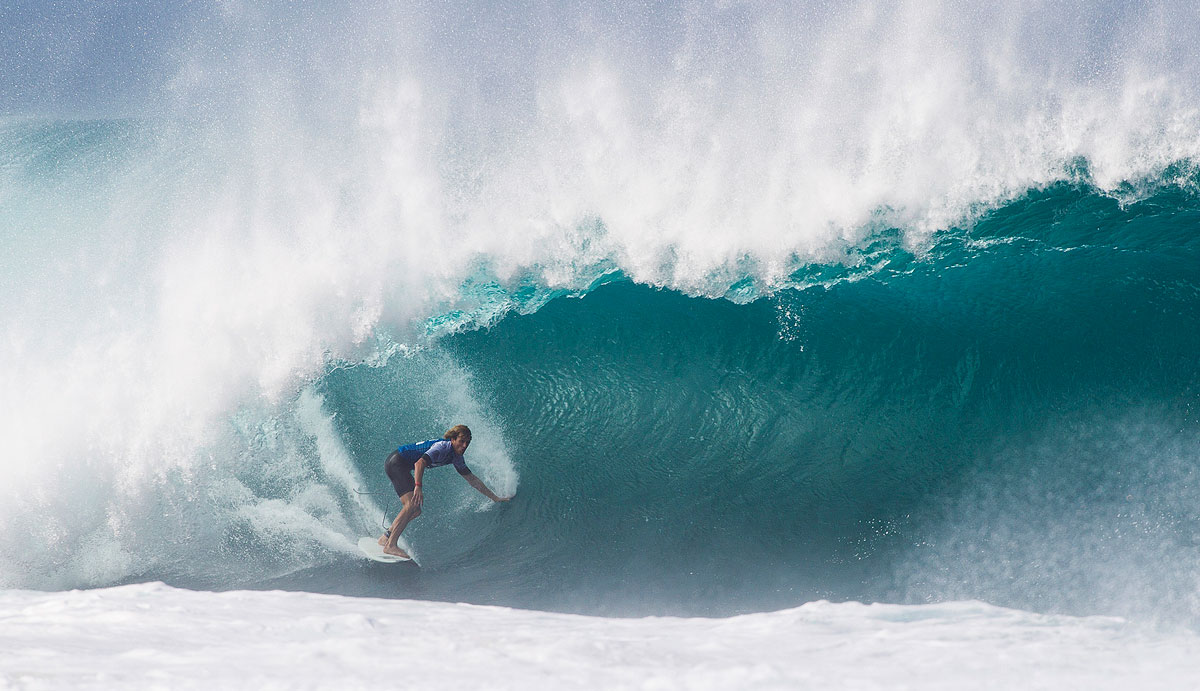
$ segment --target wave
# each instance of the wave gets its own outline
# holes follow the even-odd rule
[[[438,347],[472,378],[474,395],[496,411],[520,476],[523,500],[480,525],[453,512],[431,519],[413,534],[439,575],[425,596],[452,599],[467,591],[486,602],[624,614],[649,611],[720,613],[775,608],[820,597],[899,601],[978,598],[1043,609],[1171,617],[1187,611],[1196,559],[1193,467],[1200,445],[1194,409],[1200,382],[1191,335],[1198,324],[1196,242],[1188,232],[1160,232],[1195,214],[1195,196],[1175,190],[1125,209],[1109,198],[1063,184],[1001,209],[967,232],[946,232],[921,258],[899,251],[872,274],[782,292],[745,304],[691,297],[625,282],[601,286],[579,299],[560,298],[531,314],[444,338]],[[387,489],[375,467],[392,438],[402,437],[412,400],[402,382],[420,380],[419,355],[376,369],[341,370],[324,378],[320,389],[369,481]],[[459,493],[449,503],[469,502],[471,492],[450,480],[430,491]],[[517,583],[478,583],[481,574],[523,574]]]
[[[1108,549],[1146,559],[1179,542],[1171,559],[1189,565],[1188,459],[1194,458],[1196,275],[1197,58],[1181,37],[1196,19],[1181,3],[1134,9],[855,5],[782,9],[760,5],[583,10],[555,5],[504,15],[469,8],[357,6],[332,14],[280,3],[197,13],[171,34],[170,67],[146,76],[130,117],[91,118],[79,110],[6,119],[0,127],[0,438],[6,439],[0,497],[2,587],[67,588],[154,579],[214,588],[269,582],[283,574],[304,586],[451,598],[451,585],[484,601],[579,609],[672,610],[741,610],[812,598],[1043,597],[1042,607],[1136,608],[1082,586]],[[447,480],[445,512],[422,517],[411,538],[444,587],[421,577],[343,579],[352,541],[388,509],[376,463],[395,443],[427,436],[455,421],[475,427],[477,471],[530,502],[481,513],[470,492]],[[1015,536],[1030,491],[1005,476],[1049,456],[1070,460],[1043,487],[1068,486],[1034,505],[1046,515],[1071,510],[1093,556],[1040,588],[983,567],[966,528],[974,505]],[[1062,540],[1015,539],[984,553],[1055,564]],[[1119,475],[1092,460],[1106,448],[1124,460]],[[1105,502],[1085,502],[1085,483],[1098,482]],[[1182,593],[1185,568],[1159,588]],[[909,549],[941,533],[936,548]]]

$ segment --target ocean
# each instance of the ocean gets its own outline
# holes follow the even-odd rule
[[[10,11],[31,33],[1,54],[10,67],[0,131],[0,632],[0,687],[376,685],[391,672],[367,667],[372,639],[402,636],[405,617],[429,629],[425,687],[486,686],[481,668],[506,674],[505,688],[542,681],[572,687],[840,686],[961,687],[1001,648],[1026,661],[988,682],[1006,689],[1040,675],[1043,686],[1186,687],[1200,639],[1200,58],[1192,46],[1200,21],[1185,3],[996,3],[984,9],[952,3],[627,3],[612,5],[198,3],[165,10],[77,10],[39,25],[32,5]],[[445,467],[427,472],[424,512],[403,535],[418,564],[377,565],[357,552],[358,537],[378,534],[399,508],[382,463],[397,445],[438,437],[456,423],[474,430],[467,465],[509,503],[492,504]],[[84,69],[109,54],[79,38],[139,19],[149,28],[98,77]],[[283,657],[317,649],[332,630],[349,635],[343,656],[289,669]],[[747,659],[707,648],[710,626],[757,652]],[[79,54],[41,65],[29,48],[66,45]],[[931,670],[930,647],[961,648],[957,665]],[[104,642],[126,628],[154,634],[122,648]],[[433,638],[479,652],[460,665]],[[84,664],[59,668],[54,648],[79,650]],[[220,647],[277,642],[255,658]],[[288,611],[311,617],[287,634]],[[563,653],[522,658],[529,645]]]

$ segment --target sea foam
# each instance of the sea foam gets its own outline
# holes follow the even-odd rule
[[[33,689],[148,688],[324,688],[357,689],[403,686],[426,689],[500,688],[713,689],[737,688],[1110,689],[1189,689],[1200,672],[1200,639],[1191,632],[1146,631],[1117,618],[1049,616],[967,602],[909,606],[814,602],[793,609],[718,619],[669,618],[613,619],[447,603],[353,598],[299,593],[237,591],[218,593],[177,590],[157,583],[108,589],[52,593],[0,592],[0,686]]]

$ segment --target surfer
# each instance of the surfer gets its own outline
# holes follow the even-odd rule
[[[508,501],[511,497],[502,498],[495,494],[467,468],[463,455],[471,442],[471,431],[466,425],[456,425],[446,432],[443,438],[402,446],[390,454],[385,461],[384,469],[403,505],[391,526],[378,541],[385,553],[407,559],[409,555],[397,547],[399,536],[410,522],[420,515],[423,501],[422,488],[422,479],[425,469],[452,464],[460,475],[474,488],[495,502]]]

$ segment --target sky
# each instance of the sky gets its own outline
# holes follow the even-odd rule
[[[6,0],[0,4],[0,113],[11,115],[87,115],[91,113],[117,114],[139,112],[152,105],[149,101],[172,72],[173,54],[197,8],[197,3],[144,0]]]
[[[369,34],[402,42],[416,36],[425,44],[421,52],[459,67],[466,63],[476,72],[523,70],[559,34],[589,30],[589,26],[619,27],[615,34],[630,42],[653,43],[671,32],[664,22],[670,3],[642,0],[614,5],[541,0],[521,4],[515,10],[503,2],[438,2],[422,0],[329,0],[314,3],[283,0],[6,0],[0,3],[0,115],[67,117],[140,115],[169,108],[171,81],[196,63],[225,70],[241,70],[243,60],[255,52],[254,44],[286,51],[304,43],[344,44]],[[330,34],[313,37],[313,27]]]
[[[965,25],[1017,18],[1018,49],[1053,56],[1059,42],[1068,53],[1062,63],[1103,75],[1127,26],[1139,23],[1158,35],[1144,42],[1133,31],[1128,38],[1160,64],[1195,63],[1200,17],[1188,0],[1093,2],[1089,0],[1015,0],[987,6],[958,0],[899,2],[799,0],[782,4],[768,0],[635,0],[595,2],[584,0],[529,0],[525,2],[427,0],[4,0],[0,1],[0,116],[101,117],[150,115],[172,109],[181,74],[185,81],[199,71],[218,72],[228,81],[256,57],[273,55],[289,65],[311,62],[315,70],[351,67],[349,54],[370,55],[408,41],[410,49],[395,54],[429,60],[437,69],[524,90],[536,75],[538,61],[569,61],[594,50],[642,69],[666,68],[680,50],[707,51],[713,65],[764,49],[764,38],[778,33],[796,56],[809,53],[807,46],[830,32],[837,34],[864,16],[903,18],[911,9],[948,18],[942,27],[951,37]],[[208,99],[225,87],[219,78],[205,86]],[[796,59],[780,54],[771,60]]]

